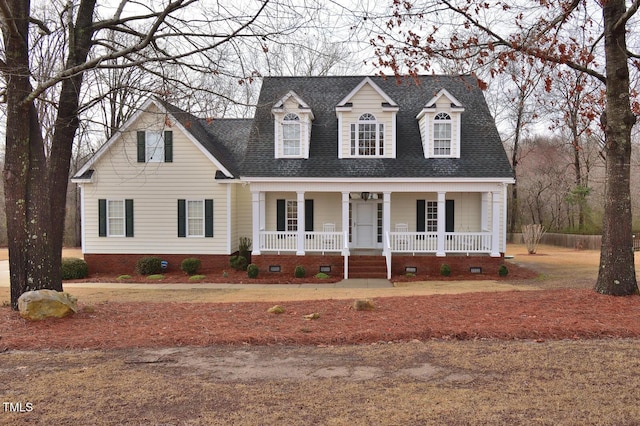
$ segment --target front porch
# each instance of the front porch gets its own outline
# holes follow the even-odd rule
[[[388,279],[392,270],[392,256],[429,256],[442,257],[462,255],[501,258],[504,244],[504,230],[500,220],[504,215],[504,186],[498,186],[498,190],[470,191],[468,185],[452,191],[417,192],[413,186],[405,184],[401,187],[395,186],[395,191],[372,192],[366,191],[321,191],[308,185],[305,191],[252,191],[253,256],[327,256],[342,258],[344,278],[349,278],[349,258],[357,251],[365,250],[385,258]]]

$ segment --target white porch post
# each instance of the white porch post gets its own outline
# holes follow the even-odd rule
[[[391,222],[390,211],[391,213],[390,200],[391,192],[384,192],[383,195],[383,253],[387,255],[388,248],[386,244],[386,239],[390,231]]]
[[[489,199],[488,197],[489,193],[487,192],[482,192],[481,195],[481,231],[485,231],[489,229],[488,224],[488,211]]]
[[[304,192],[297,192],[297,248],[296,255],[305,255],[305,205]]]
[[[437,247],[436,256],[442,257],[446,256],[445,249],[445,237],[446,211],[445,192],[438,192],[437,201]]]
[[[260,240],[261,218],[260,214],[261,210],[261,199],[264,193],[253,191],[252,192],[252,255],[260,255],[260,248],[262,244]]]
[[[349,192],[342,192],[342,207],[341,211],[342,215],[342,232],[343,236],[348,235],[349,225]],[[342,254],[344,258],[343,273],[344,279],[348,279],[348,260],[349,256],[348,241],[348,237],[341,243],[344,245],[342,249]]]
[[[501,215],[500,208],[502,204],[500,200],[500,191],[492,191],[492,227],[491,231],[492,237],[491,251],[490,256],[493,257],[500,257],[499,246],[500,248],[500,219]]]

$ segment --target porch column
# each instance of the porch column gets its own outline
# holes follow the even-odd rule
[[[501,215],[500,208],[502,204],[500,201],[500,191],[492,191],[492,227],[491,231],[492,237],[491,250],[490,257],[500,257],[499,246],[500,248],[500,221]]]
[[[442,257],[446,256],[445,249],[446,211],[445,192],[438,192],[437,201],[437,247],[436,256]]]
[[[348,240],[345,241],[344,236],[346,232],[348,236],[349,224],[349,192],[342,192],[342,207],[341,211],[342,215],[342,231],[343,237],[341,241],[342,249],[342,255],[348,255]]]
[[[305,206],[304,192],[297,192],[297,248],[296,255],[305,255]]]
[[[261,198],[264,198],[262,192],[252,191],[252,255],[261,255],[260,250],[262,243],[260,239],[261,221]]]
[[[390,230],[391,222],[390,213],[391,209],[390,208],[390,200],[391,192],[384,192],[383,195],[383,252],[385,255],[390,248],[386,245],[390,242],[387,240]]]
[[[489,229],[488,224],[488,219],[489,193],[487,192],[482,192],[481,195],[481,231],[486,231]]]

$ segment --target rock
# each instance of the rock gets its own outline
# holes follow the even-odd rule
[[[52,290],[45,289],[25,292],[18,298],[18,308],[21,316],[26,319],[31,320],[42,320],[50,317],[61,318],[77,312],[77,299],[68,293]]]

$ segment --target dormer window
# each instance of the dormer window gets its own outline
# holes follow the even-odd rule
[[[380,156],[384,155],[384,124],[377,122],[376,118],[373,114],[365,113],[360,116],[357,123],[352,123],[350,129],[350,152],[352,156]]]
[[[448,113],[440,112],[434,118],[434,156],[447,156],[451,155],[451,117]]]
[[[301,137],[300,119],[298,115],[293,113],[289,113],[284,116],[282,125],[283,145],[283,156],[301,156]]]

